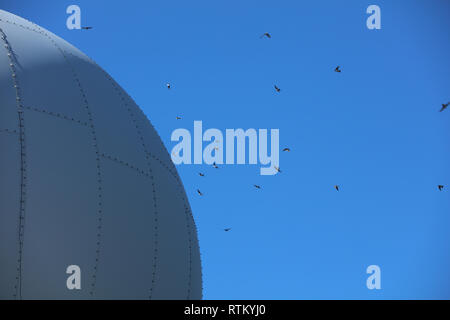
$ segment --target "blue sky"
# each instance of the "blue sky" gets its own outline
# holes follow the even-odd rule
[[[259,165],[228,165],[217,169],[204,165],[180,165],[178,169],[188,194],[198,228],[202,257],[204,299],[450,299],[450,294],[450,128],[450,109],[438,113],[442,103],[450,102],[450,2],[445,0],[373,1],[354,0],[342,1],[236,1],[34,1],[0,0],[0,7],[39,24],[70,42],[94,59],[122,85],[149,117],[169,150],[176,144],[169,139],[172,131],[178,128],[193,130],[193,120],[203,120],[203,128],[253,128],[280,129],[280,148],[291,147],[291,153],[281,153],[280,164],[283,173],[273,176],[259,176]],[[72,4],[80,5],[82,12],[82,24],[95,27],[88,31],[67,30],[65,9]],[[373,264],[381,266],[381,290],[367,290],[365,268]],[[371,3],[381,7],[381,30],[368,30],[366,9]],[[264,31],[271,33],[272,39],[260,39]],[[332,72],[337,65],[341,65],[342,73]],[[447,186],[441,193],[437,188],[438,183]],[[196,194],[197,187],[205,194],[202,198]],[[173,85],[170,91],[164,86],[168,81]],[[276,94],[274,83],[283,90]],[[262,185],[262,190],[255,190],[254,184]],[[342,189],[338,192],[333,188],[337,183]]]

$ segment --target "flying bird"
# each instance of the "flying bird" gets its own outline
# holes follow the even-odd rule
[[[261,38],[266,37],[270,39],[271,37],[271,35],[270,34],[266,32],[265,34],[264,32],[264,34],[259,37]]]
[[[274,167],[277,171],[277,172],[281,173],[281,171],[279,167],[275,166]]]
[[[167,83],[166,86],[168,89],[171,89],[171,84],[169,83]]]
[[[203,195],[201,191],[198,189],[197,188],[197,192],[201,197]]]
[[[290,148],[285,148],[281,151],[286,152],[284,151],[290,152],[291,151]]]
[[[341,72],[340,67],[341,66],[337,66],[334,71],[340,73]]]
[[[260,189],[261,189],[261,186],[257,185],[254,185],[255,188]]]
[[[213,166],[213,167],[217,169],[218,168],[219,168],[214,161]]]
[[[438,185],[438,186],[439,191],[443,191],[441,190],[445,187],[442,185]]]
[[[82,27],[82,29],[87,30],[89,30],[93,28],[93,27],[88,26],[86,27]]]
[[[225,228],[224,231],[227,232],[231,230],[231,228]]]
[[[204,174],[203,173],[199,173],[200,176],[203,177],[204,177]]]
[[[336,185],[334,186],[337,191],[339,191],[339,187],[340,186]]]
[[[450,102],[446,104],[442,104],[442,108],[440,110],[441,113],[443,111],[449,106]]]
[[[282,91],[281,90],[280,88],[275,85],[274,86],[275,90],[278,92]]]
[[[177,120],[183,119],[181,117],[177,116],[176,117]]]

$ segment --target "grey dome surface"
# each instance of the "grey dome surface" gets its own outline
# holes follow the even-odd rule
[[[202,299],[201,263],[196,228],[184,188],[169,155],[157,133],[141,110],[121,87],[91,59],[65,41],[35,24],[0,9],[0,299]],[[72,264],[81,268],[81,290],[69,290],[65,284],[70,275],[65,271]]]

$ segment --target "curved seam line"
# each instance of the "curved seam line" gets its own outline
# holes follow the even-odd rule
[[[104,158],[108,159],[117,163],[130,168],[145,176],[150,177],[150,173],[122,159],[103,152],[102,151],[100,155]],[[166,166],[160,160],[159,162],[161,166],[161,167],[171,174],[175,179],[179,178]],[[154,159],[158,160],[160,159],[156,158]]]
[[[193,251],[192,242],[192,236],[191,229],[193,229],[197,239],[198,249],[200,255],[200,247],[198,239],[197,227],[195,223],[195,220],[192,214],[183,185],[179,176],[174,176],[176,181],[176,185],[181,196],[183,201],[183,205],[185,209],[186,221],[188,233],[189,241],[189,258],[190,256],[189,265],[189,269],[190,269],[188,281],[188,287],[187,300],[189,300],[191,295],[192,277],[192,249]],[[201,273],[200,279],[203,292],[202,269],[201,261],[200,262],[200,275]],[[192,222],[192,228],[188,219],[191,218]],[[201,256],[200,259],[201,260]]]
[[[7,40],[7,37],[2,28],[0,28],[1,37],[4,43],[6,49],[11,71],[12,81],[14,85],[16,96],[16,106],[18,114],[19,126],[19,134],[20,156],[21,161],[20,168],[20,177],[21,181],[20,188],[19,222],[19,250],[18,254],[16,283],[15,288],[15,292],[13,296],[17,299],[17,295],[21,301],[22,297],[22,276],[24,235],[26,194],[27,185],[26,184],[26,157],[25,134],[25,124],[19,84],[16,73],[13,58],[12,60],[13,51]]]
[[[24,106],[23,107],[23,108],[33,111],[51,116],[69,121],[80,124],[80,125],[85,126],[89,126],[89,124],[80,120],[75,119],[75,118],[64,115],[60,113],[56,113],[51,111],[48,111],[44,109],[39,109],[34,107]]]
[[[31,28],[27,26],[23,25],[22,24],[13,22],[6,19],[1,19],[0,17],[0,21],[3,22],[11,24],[22,27],[23,28],[27,29],[34,32],[41,33],[39,30]],[[30,21],[29,21],[25,19],[23,20],[25,20],[34,25],[36,25]]]
[[[0,132],[12,134],[18,134],[20,133],[16,130],[6,129],[0,129]]]
[[[101,153],[101,156],[106,159],[108,159],[116,163],[129,168],[147,177],[150,177],[148,173],[143,170],[116,157],[114,157],[104,153]]]
[[[189,300],[190,299],[192,282],[192,239],[191,228],[189,220],[188,210],[186,205],[185,202],[186,201],[182,195],[183,201],[183,205],[185,209],[185,214],[187,231],[188,235],[189,243],[189,270],[188,285],[187,300]]]

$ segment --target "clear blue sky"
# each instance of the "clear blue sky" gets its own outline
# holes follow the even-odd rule
[[[204,128],[280,128],[280,147],[290,147],[292,152],[280,154],[281,173],[275,176],[259,176],[259,165],[223,166],[219,169],[204,165],[180,165],[178,169],[189,197],[198,228],[202,255],[205,299],[369,299],[450,298],[450,108],[439,114],[441,104],[450,101],[450,1],[440,0],[256,1],[135,1],[32,1],[0,0],[1,8],[31,20],[69,41],[95,60],[123,86],[149,117],[169,150],[175,145],[169,138],[175,128],[193,129],[193,120],[202,120]],[[82,24],[95,27],[87,32],[66,29],[66,7],[76,3],[82,8]],[[371,3],[381,6],[381,30],[371,31],[366,28],[366,9]],[[367,290],[365,268],[373,264],[381,266],[381,290]],[[271,33],[272,39],[259,39],[263,32]],[[275,83],[283,90],[278,95],[272,87]],[[341,65],[342,73],[332,72],[337,65]],[[441,193],[437,188],[438,183],[447,186]],[[165,86],[166,81],[174,85],[170,92]],[[196,194],[197,187],[205,194],[202,198]],[[340,193],[333,189],[336,184],[341,186]],[[262,185],[262,190],[255,190],[254,184]]]

